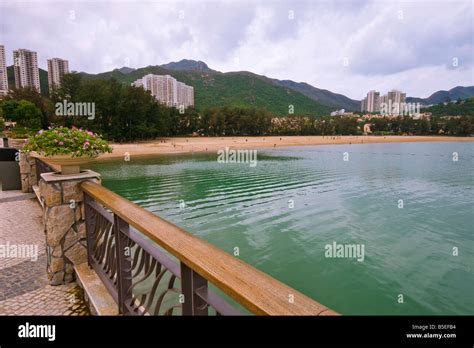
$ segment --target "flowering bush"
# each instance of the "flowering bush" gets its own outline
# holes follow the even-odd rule
[[[49,157],[56,155],[70,155],[73,157],[95,157],[103,153],[112,152],[112,149],[106,140],[102,139],[101,136],[96,133],[74,127],[70,128],[64,127],[50,128],[47,130],[41,130],[35,135],[30,137],[27,144],[23,149],[24,153],[34,151],[43,156]]]

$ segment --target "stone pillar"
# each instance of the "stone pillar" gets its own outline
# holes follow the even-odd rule
[[[24,153],[20,153],[19,160],[20,171],[22,192],[33,192],[32,186],[37,184],[38,179],[36,173],[36,163],[35,158],[28,155]]]
[[[43,213],[44,229],[46,237],[47,267],[48,278],[51,285],[59,285],[74,281],[74,274],[73,265],[87,262],[86,234],[83,193],[79,185],[84,181],[90,181],[101,184],[100,174],[88,170],[79,174],[69,175],[62,175],[54,173],[43,173],[39,183],[40,195],[43,206]]]
[[[21,184],[22,192],[30,192],[29,189],[29,178],[31,171],[31,167],[28,160],[28,156],[24,153],[20,153],[19,162],[20,170]]]

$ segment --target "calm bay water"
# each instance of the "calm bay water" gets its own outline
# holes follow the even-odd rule
[[[258,165],[253,168],[246,164],[217,163],[217,153],[205,154],[163,156],[143,159],[117,160],[94,164],[89,166],[103,175],[103,185],[160,216],[201,237],[230,253],[239,248],[240,258],[342,314],[474,314],[474,143],[410,143],[295,147],[258,151]],[[365,249],[364,262],[359,262],[354,258],[325,258],[325,246],[334,242],[341,244],[363,244]],[[460,154],[457,163],[452,160],[453,152]],[[459,256],[453,256],[453,247],[459,248]],[[348,162],[343,160],[344,152],[349,154]],[[398,303],[400,293],[405,303]]]

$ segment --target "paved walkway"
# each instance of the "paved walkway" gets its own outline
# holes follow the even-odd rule
[[[25,194],[20,191],[0,191],[0,315],[89,315],[87,306],[83,300],[82,289],[74,282],[66,285],[54,286],[47,285],[45,239],[42,222],[42,210],[34,194]],[[15,251],[22,251],[15,255]]]

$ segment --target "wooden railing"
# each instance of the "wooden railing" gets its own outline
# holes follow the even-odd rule
[[[241,313],[208,288],[208,282],[212,284],[252,313],[260,315],[338,315],[335,312],[228,253],[168,222],[130,201],[97,184],[90,182],[81,183],[84,192],[89,265],[96,271],[118,304],[120,312],[126,315],[135,314],[163,314],[204,315],[215,313],[219,315],[233,315]]]

